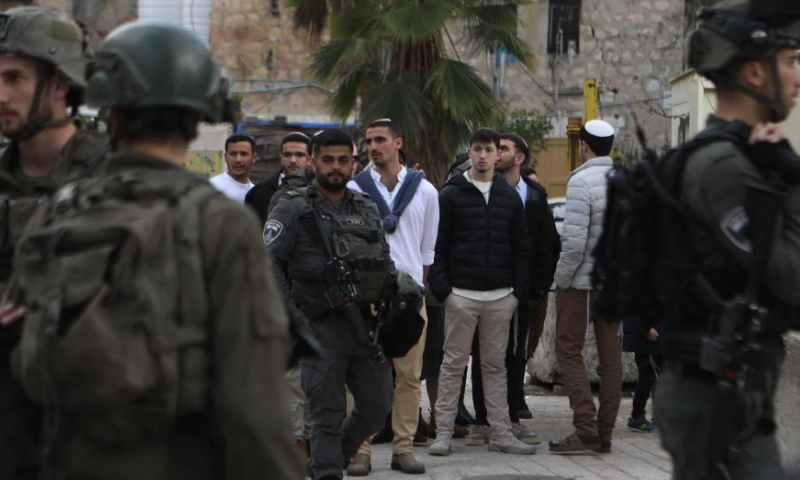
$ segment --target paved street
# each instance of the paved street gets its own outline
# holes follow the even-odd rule
[[[571,432],[571,413],[566,396],[527,396],[527,402],[534,415],[534,420],[523,421],[544,440],[535,456],[520,456],[488,452],[486,447],[467,447],[462,439],[454,442],[454,453],[449,457],[432,457],[427,454],[427,447],[416,447],[417,456],[427,467],[426,475],[414,477],[391,471],[389,467],[391,449],[387,444],[374,447],[372,462],[373,472],[368,478],[374,480],[408,480],[412,478],[425,478],[435,480],[598,480],[668,480],[670,476],[670,462],[667,453],[661,449],[657,433],[649,434],[629,432],[625,424],[631,408],[631,398],[623,398],[611,454],[552,455],[547,452],[546,440],[562,438]]]

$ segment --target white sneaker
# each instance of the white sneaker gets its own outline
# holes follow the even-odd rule
[[[520,423],[511,423],[513,436],[519,440],[526,444],[531,445],[537,445],[541,443],[541,440],[538,435],[532,432],[524,425]]]
[[[470,446],[480,446],[484,445],[489,442],[490,432],[490,427],[487,425],[473,425],[470,429],[470,431],[465,438],[465,445]]]
[[[450,436],[445,435],[441,434],[437,434],[437,436],[433,444],[429,448],[429,454],[433,456],[449,456],[452,451],[452,440]]]
[[[512,454],[528,455],[536,453],[536,448],[535,446],[524,443],[512,436],[507,438],[496,440],[491,440],[488,447],[489,451],[502,452]]]

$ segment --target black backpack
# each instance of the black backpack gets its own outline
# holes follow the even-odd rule
[[[723,129],[707,129],[685,144],[672,150],[659,160],[655,153],[646,149],[647,157],[630,168],[616,167],[608,174],[607,206],[602,234],[594,250],[595,264],[592,276],[593,289],[600,292],[592,306],[597,314],[609,320],[630,320],[645,328],[663,321],[666,325],[673,321],[703,314],[692,308],[691,282],[702,277],[699,263],[689,241],[689,222],[694,221],[678,199],[681,181],[689,153],[708,144],[727,141],[742,145],[743,137],[733,128]]]

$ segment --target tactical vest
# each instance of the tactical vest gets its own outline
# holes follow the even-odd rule
[[[29,397],[44,407],[47,417],[64,413],[80,419],[73,425],[94,442],[116,444],[139,441],[167,429],[177,415],[204,409],[208,390],[207,303],[199,246],[200,214],[208,201],[219,194],[202,178],[182,170],[148,171],[124,171],[65,185],[37,215],[17,245],[16,283],[27,298],[28,311],[18,351],[16,370]]]
[[[29,190],[23,189],[13,171],[19,169],[17,147],[13,144],[7,148],[0,159],[0,288],[0,292],[5,291],[4,284],[9,281],[12,274],[12,261],[15,245],[36,209],[43,204],[62,184],[90,176],[104,163],[108,149],[108,143],[105,135],[90,130],[81,124],[78,130],[63,148],[51,174],[44,178],[40,184]]]
[[[358,303],[375,303],[379,301],[381,290],[391,263],[377,214],[373,220],[369,214],[375,207],[367,197],[354,192],[350,202],[353,212],[344,214],[335,212],[316,190],[314,186],[289,191],[286,195],[300,195],[309,202],[310,210],[299,219],[305,233],[320,239],[321,247],[327,251],[330,259],[343,259],[355,276],[355,282],[359,290]],[[292,280],[306,283],[320,281],[330,286],[335,280],[330,272],[326,272],[325,278],[309,278],[307,273],[290,270],[289,275]],[[325,227],[329,224],[331,229]]]

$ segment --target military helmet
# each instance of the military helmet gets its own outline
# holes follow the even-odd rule
[[[227,83],[209,49],[199,37],[188,29],[177,24],[157,21],[140,21],[127,24],[118,28],[108,35],[87,70],[87,103],[93,106],[111,108],[181,107],[203,113],[212,121],[223,121],[228,108],[227,95]]]
[[[25,55],[52,65],[55,69],[70,86],[81,89],[85,86],[84,77],[85,70],[89,57],[87,53],[84,33],[78,25],[64,13],[39,7],[28,6],[10,9],[0,14],[0,53]]]
[[[417,344],[424,328],[425,320],[419,315],[424,299],[423,290],[407,272],[397,271],[388,278],[392,285],[389,289],[388,309],[388,313],[379,334],[379,339],[386,355],[391,358],[397,358],[405,356],[412,347]]]
[[[727,0],[712,8],[702,8],[698,14],[699,26],[689,37],[686,52],[688,56],[687,64],[702,74],[707,76],[722,72],[735,61],[746,60],[765,59],[771,57],[780,49],[786,47],[800,47],[800,3],[795,0]]]

